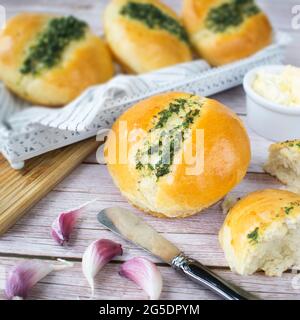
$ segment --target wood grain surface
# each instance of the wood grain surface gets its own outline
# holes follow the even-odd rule
[[[97,164],[95,155],[91,155],[76,169],[28,212],[13,228],[0,238],[0,299],[4,298],[2,290],[7,269],[18,261],[31,258],[51,260],[61,257],[75,262],[74,268],[49,275],[36,286],[29,296],[30,299],[88,299],[90,294],[88,286],[82,275],[80,263],[83,252],[90,242],[99,238],[107,238],[119,241],[124,247],[124,255],[105,267],[96,279],[96,292],[95,299],[143,299],[146,295],[132,283],[120,277],[117,272],[122,262],[130,257],[140,255],[147,256],[145,252],[115,236],[97,224],[95,216],[98,211],[105,207],[116,205],[131,208],[113,184],[105,166]],[[160,232],[193,257],[199,260],[227,279],[235,283],[265,299],[300,299],[300,282],[292,270],[286,272],[281,278],[267,277],[260,273],[247,277],[242,277],[230,271],[218,242],[217,235],[225,217],[219,203],[202,213],[184,220],[162,220],[145,215],[133,209]],[[74,0],[28,1],[6,0],[1,2],[7,9],[8,16],[24,11],[48,11],[56,13],[73,14],[87,20],[98,34],[102,33],[100,12],[107,2],[106,0],[90,0],[84,1]],[[246,179],[232,192],[240,196],[254,190],[272,187],[283,187],[276,180],[263,172],[262,165],[266,159],[268,146],[272,143],[258,136],[248,128],[251,140],[253,156]],[[258,0],[259,4],[266,10],[275,28],[289,33],[294,39],[287,51],[286,62],[300,67],[300,31],[291,29],[292,7],[300,2],[289,0]],[[72,238],[68,248],[59,247],[54,243],[49,234],[50,226],[55,217],[62,211],[76,206],[93,199],[97,199],[88,212],[82,216]],[[164,279],[162,299],[218,299],[215,295],[187,280],[164,264],[158,264]],[[246,124],[245,99],[243,89],[239,87],[213,96],[227,105],[240,115]],[[164,1],[179,10],[181,1],[177,0]],[[154,258],[148,256],[151,260],[158,263]]]
[[[44,155],[26,161],[25,166],[22,170],[16,170],[12,169],[7,161],[0,155],[0,236],[6,231],[19,219],[35,204],[49,192],[58,183],[65,177],[88,156],[91,152],[95,151],[99,143],[93,138],[44,154]]]

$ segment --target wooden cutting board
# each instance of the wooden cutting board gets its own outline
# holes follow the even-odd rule
[[[95,150],[99,144],[94,137],[87,140],[53,151],[26,161],[23,169],[18,171],[11,168],[7,161],[0,154],[0,236],[19,220],[24,214],[29,209],[43,197],[57,184],[65,177],[90,154]]]

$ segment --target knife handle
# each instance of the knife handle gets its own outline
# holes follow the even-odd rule
[[[204,286],[213,291],[217,294],[223,298],[227,300],[260,300],[258,298],[248,292],[229,283],[211,271],[206,267],[197,261],[193,259],[187,257],[181,253],[172,260],[172,266],[174,269],[182,271],[183,273],[193,281]]]

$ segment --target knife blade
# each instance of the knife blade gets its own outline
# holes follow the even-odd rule
[[[174,257],[180,254],[180,250],[170,242],[159,234],[149,225],[136,215],[126,209],[117,207],[113,207],[102,210],[98,215],[98,219],[100,223],[108,228],[115,233],[138,245],[168,264],[171,264]]]
[[[148,251],[177,270],[180,271],[193,281],[206,287],[225,299],[230,300],[258,300],[258,298],[250,293],[226,281],[214,273],[208,268],[197,261],[188,257],[173,244],[162,236],[153,228],[142,219],[130,211],[126,209],[118,207],[111,207],[103,210],[97,215],[98,221],[113,232]]]

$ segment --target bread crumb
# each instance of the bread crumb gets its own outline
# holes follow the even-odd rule
[[[223,214],[226,216],[229,211],[236,203],[236,202],[240,200],[240,197],[235,196],[231,194],[228,194],[224,199],[221,205]]]

